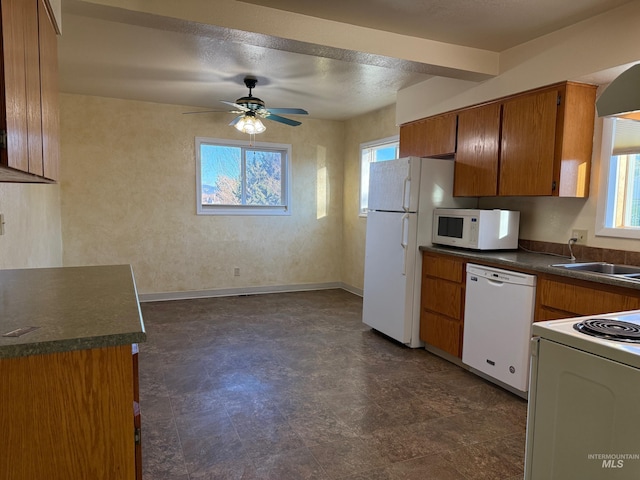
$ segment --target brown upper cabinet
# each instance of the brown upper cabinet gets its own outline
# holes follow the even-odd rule
[[[540,195],[570,197],[587,197],[589,192],[590,167],[593,141],[596,87],[591,85],[564,83],[503,102],[503,108],[499,184],[499,194],[504,196],[515,195]]]
[[[446,131],[457,131],[457,136],[451,142],[455,147],[454,196],[543,196],[588,197],[594,125],[596,86],[571,82],[563,82],[404,125],[400,129],[400,155],[434,156],[447,154],[447,148],[433,152],[426,149],[427,122],[431,120],[435,122],[444,117],[457,116],[457,128]],[[440,130],[439,141],[433,143],[441,144],[446,135]],[[409,128],[403,138],[403,130]]]
[[[448,114],[438,115],[400,126],[400,142],[399,153],[401,157],[409,156],[426,157],[435,157],[450,156],[454,154],[456,150],[456,133],[457,117],[456,113],[446,113]]]
[[[51,13],[45,0],[3,0],[0,7],[0,20],[2,47],[0,85],[0,133],[2,137],[0,152],[0,181],[21,182],[51,182],[58,179],[59,146],[57,38]]]
[[[500,136],[501,104],[489,104],[463,110],[458,113],[458,142],[455,166],[454,196],[496,196],[498,192],[498,167]]]

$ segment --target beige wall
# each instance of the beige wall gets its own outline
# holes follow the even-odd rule
[[[396,118],[399,123],[478,103],[528,89],[564,80],[572,80],[599,83],[613,71],[620,72],[624,65],[640,61],[640,30],[636,28],[640,19],[640,2],[631,2],[615,10],[504,52],[500,56],[500,75],[485,82],[477,83],[439,78],[434,78],[400,91],[398,95]],[[595,236],[595,220],[599,183],[600,150],[603,121],[594,118],[595,126],[590,198],[584,199],[543,198],[530,197],[482,199],[479,205],[484,208],[509,208],[521,211],[521,238],[561,243],[567,243],[573,228],[588,229],[587,245],[606,248],[640,251],[640,241]]]
[[[43,184],[22,184],[0,183],[0,213],[4,215],[4,235],[0,235],[0,269],[20,268],[53,267],[62,266],[62,251],[60,217],[60,192],[59,185]]]
[[[227,125],[233,117],[225,113],[182,115],[189,108],[123,100],[63,94],[61,98],[61,127],[63,167],[61,188],[64,265],[129,263],[133,265],[140,293],[183,292],[189,291],[341,282],[344,122],[305,119],[295,128],[267,121],[267,130],[257,141],[292,144],[292,215],[279,217],[231,216],[196,216],[194,136],[215,137],[249,141],[249,137],[239,133]],[[234,267],[240,268],[241,276],[233,277]]]
[[[371,141],[386,138],[399,133],[399,129],[395,124],[395,104],[374,112],[348,120],[345,126],[344,196],[343,219],[343,250],[342,281],[356,291],[362,292],[364,280],[364,254],[366,223],[366,217],[359,217],[360,201],[360,144]]]

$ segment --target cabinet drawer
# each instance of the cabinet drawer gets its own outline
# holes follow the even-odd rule
[[[462,283],[463,277],[464,264],[461,260],[450,257],[439,255],[435,255],[423,254],[423,276],[430,276],[445,279],[453,282]]]
[[[426,343],[457,357],[461,357],[461,349],[462,327],[461,322],[430,312],[424,312],[421,316],[421,327],[420,325],[421,339]]]
[[[422,300],[423,307],[431,311],[437,312],[456,319],[460,319],[462,315],[462,288],[457,284],[442,280],[427,277],[423,279]]]
[[[567,312],[574,312],[578,315],[590,315],[636,309],[640,308],[640,300],[637,296],[607,291],[594,288],[589,288],[578,285],[550,280],[543,279],[538,283],[540,305]]]

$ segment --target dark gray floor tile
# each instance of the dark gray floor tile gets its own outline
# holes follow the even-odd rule
[[[256,480],[274,479],[365,480],[429,479],[442,480],[522,478],[527,402],[422,349],[408,349],[361,324],[362,299],[339,289],[241,297],[212,298],[142,304],[149,342],[140,346],[140,389],[143,418],[143,460],[145,480],[221,479]]]

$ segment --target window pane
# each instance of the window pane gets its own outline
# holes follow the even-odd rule
[[[360,214],[366,214],[367,210],[368,202],[369,174],[369,167],[371,163],[390,160],[398,158],[398,154],[399,142],[395,140],[384,143],[372,144],[367,144],[368,146],[361,146],[361,173],[360,196]]]
[[[201,196],[203,205],[240,205],[242,201],[241,152],[241,148],[202,144],[201,149]]]
[[[282,205],[282,186],[281,182],[282,168],[282,157],[280,152],[249,150],[246,154],[246,205],[256,205],[275,206]]]
[[[397,144],[392,144],[394,145],[380,147],[374,150],[375,158],[375,162],[395,159],[397,156],[396,150]]]
[[[640,227],[640,155],[629,155],[629,173],[628,188],[627,207],[629,210],[628,224],[625,226],[632,227]]]

